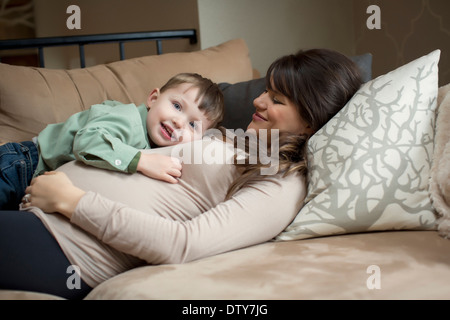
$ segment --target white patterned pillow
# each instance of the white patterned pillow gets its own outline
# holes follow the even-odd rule
[[[438,86],[438,64],[440,56],[440,49],[375,79],[363,85],[342,110],[311,138],[308,145],[309,175],[308,193],[304,205],[292,223],[278,236],[275,240],[292,240],[348,233],[403,229],[416,230],[435,229],[435,216],[429,196],[428,186],[433,150],[435,114]]]

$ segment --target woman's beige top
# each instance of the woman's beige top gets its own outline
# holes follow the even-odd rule
[[[303,177],[294,174],[282,179],[279,175],[269,176],[263,181],[253,183],[240,190],[230,200],[224,201],[225,194],[232,181],[239,175],[231,160],[234,150],[228,143],[205,140],[173,147],[160,148],[148,151],[183,157],[182,177],[177,184],[171,184],[146,177],[141,174],[127,174],[99,169],[75,162],[68,163],[59,169],[67,174],[76,186],[88,191],[79,203],[70,221],[58,214],[47,214],[36,208],[30,208],[44,223],[57,240],[70,262],[80,268],[83,280],[92,287],[126,270],[146,264],[182,263],[268,241],[277,235],[294,219],[300,208],[305,195],[305,183]],[[190,153],[195,157],[195,162],[185,157]],[[198,157],[200,151],[203,157]]]

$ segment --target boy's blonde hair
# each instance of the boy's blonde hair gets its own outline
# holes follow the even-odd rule
[[[223,119],[224,115],[224,98],[222,93],[217,84],[213,82],[209,79],[205,78],[198,74],[194,73],[180,73],[171,78],[160,90],[162,92],[182,84],[188,83],[199,89],[196,101],[200,100],[199,105],[199,109],[204,112],[206,116],[212,123],[211,128],[217,127]]]

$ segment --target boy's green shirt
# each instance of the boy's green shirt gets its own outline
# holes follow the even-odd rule
[[[101,104],[93,105],[90,109],[74,114],[66,122],[48,125],[38,136],[38,144],[40,157],[35,176],[44,172],[53,170],[72,160],[79,160],[89,165],[110,170],[132,173],[136,172],[139,159],[141,154],[139,149],[151,149],[146,127],[147,111],[145,104],[138,106],[134,104],[125,104],[115,101],[106,101]]]

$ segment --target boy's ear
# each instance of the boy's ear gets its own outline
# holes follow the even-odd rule
[[[156,89],[153,89],[147,98],[147,107],[150,108],[151,108],[152,104],[158,99],[160,93],[160,89],[158,88],[154,88]]]

